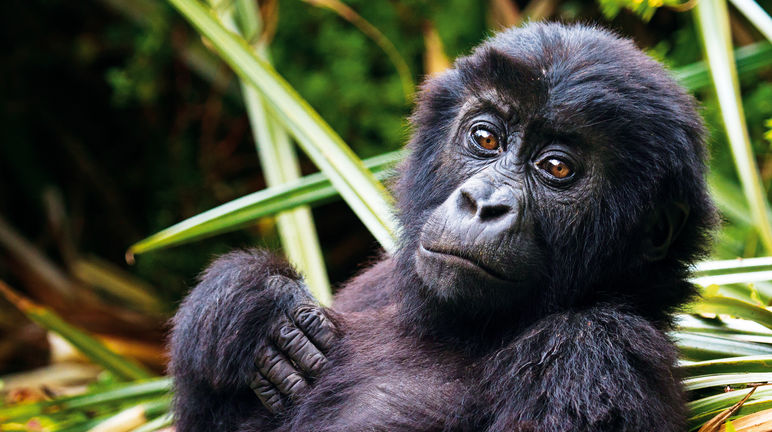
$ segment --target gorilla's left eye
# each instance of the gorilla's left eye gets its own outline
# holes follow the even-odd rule
[[[476,126],[471,133],[471,137],[478,146],[489,151],[494,151],[501,150],[501,144],[498,135],[490,129],[484,126]]]
[[[560,159],[553,157],[547,157],[537,163],[537,166],[552,177],[560,180],[569,178],[574,172],[570,165],[566,162]]]

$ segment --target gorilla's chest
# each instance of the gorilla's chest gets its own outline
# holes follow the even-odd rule
[[[462,385],[462,380],[442,375],[435,371],[414,368],[401,370],[389,370],[386,374],[373,370],[372,377],[341,384],[336,390],[338,393],[334,404],[329,404],[331,400],[327,399],[328,405],[324,407],[326,421],[322,428],[313,430],[358,431],[432,431],[445,429],[461,408],[466,386]]]
[[[300,410],[299,414],[306,412],[315,419],[294,419],[293,423],[300,425],[314,424],[310,430],[321,431],[432,431],[449,430],[463,409],[464,401],[469,385],[468,380],[467,363],[456,354],[441,351],[400,339],[391,338],[386,335],[372,335],[366,343],[360,340],[348,345],[356,348],[332,359],[330,370],[315,383],[312,396],[306,399],[309,404],[306,409]]]

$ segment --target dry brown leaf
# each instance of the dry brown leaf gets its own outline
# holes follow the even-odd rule
[[[450,62],[445,52],[439,35],[436,29],[431,22],[427,21],[424,28],[424,42],[425,46],[424,63],[424,70],[426,74],[433,75],[442,72],[450,67]]]
[[[772,432],[772,409],[769,409],[761,411],[732,420],[732,424],[737,432]],[[722,425],[719,430],[719,432],[725,432],[726,426]]]
[[[746,396],[736,404],[720,413],[707,422],[700,428],[698,432],[718,432],[728,418],[738,411],[742,405],[748,400],[755,391],[757,387],[754,386]]]
[[[511,0],[491,0],[489,10],[488,8],[489,22],[491,23],[491,27],[498,30],[518,25],[521,21],[521,16],[520,11],[516,3]]]

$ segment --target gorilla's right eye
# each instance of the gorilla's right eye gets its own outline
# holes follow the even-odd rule
[[[485,126],[477,125],[471,130],[471,138],[478,146],[488,151],[502,151],[499,136],[491,129]]]

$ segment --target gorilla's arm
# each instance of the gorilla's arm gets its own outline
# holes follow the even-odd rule
[[[313,299],[297,273],[284,261],[264,251],[249,250],[232,252],[219,258],[203,273],[199,283],[182,304],[174,319],[171,340],[171,371],[175,378],[175,414],[178,429],[186,431],[230,431],[247,418],[262,417],[268,422],[292,398],[302,393],[312,379],[326,364],[325,352],[336,338],[336,330],[329,312],[321,308]]]
[[[678,381],[672,374],[676,359],[675,350],[663,334],[642,318],[613,309],[599,307],[580,312],[569,312],[547,317],[523,334],[517,341],[498,353],[490,363],[482,389],[490,395],[488,401],[494,409],[493,422],[488,431],[514,430],[519,431],[661,431],[672,432],[684,430],[684,404]]]

